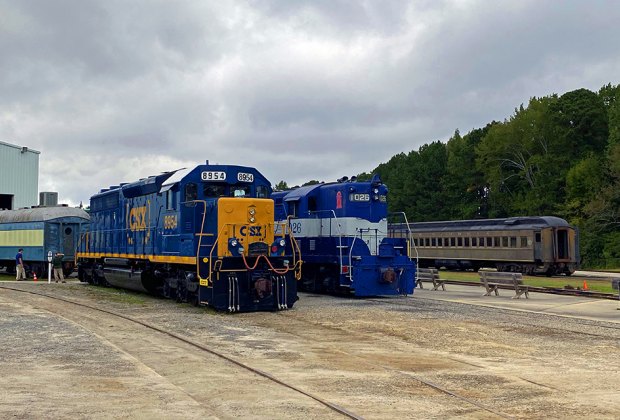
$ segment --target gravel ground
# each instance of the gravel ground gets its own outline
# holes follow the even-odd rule
[[[616,395],[620,389],[620,374],[618,367],[620,331],[615,324],[438,301],[418,297],[380,301],[337,298],[304,294],[293,310],[279,313],[225,314],[117,290],[96,288],[80,284],[52,285],[26,283],[10,285],[102,305],[186,336],[342,406],[365,418],[541,418],[620,418],[620,408]],[[142,392],[149,384],[149,375],[122,352],[104,345],[95,333],[40,310],[30,308],[31,301],[0,290],[2,334],[0,342],[8,350],[0,371],[3,389],[16,389],[10,405],[0,398],[0,414],[22,417],[37,417],[19,405],[34,407],[36,414],[55,407],[63,388],[74,388],[66,379],[78,374],[96,382],[136,380],[134,392],[123,392],[121,401],[133,409],[126,412],[111,404],[119,394],[106,389],[93,400],[93,390],[79,395],[80,402],[88,401],[87,418],[100,409],[104,417],[122,417],[121,413],[141,413],[141,407],[156,407],[162,418],[199,412],[201,408],[187,403],[184,410],[161,402],[167,391],[176,396],[180,392],[163,373],[155,370],[161,393],[155,395]],[[56,391],[25,392],[26,383],[15,387],[24,376],[20,366],[28,366],[30,377],[38,375],[37,369],[62,375]],[[305,417],[320,418],[319,411],[308,411]],[[260,410],[260,402],[247,400],[247,405]],[[428,385],[433,384],[456,395],[451,396]],[[285,412],[273,412],[273,418],[284,416]],[[74,361],[76,354],[83,355],[78,363]],[[97,369],[104,363],[105,373]]]

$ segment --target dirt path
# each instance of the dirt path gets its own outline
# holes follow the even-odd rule
[[[505,314],[497,310],[413,298],[413,307],[304,295],[292,312],[224,315],[143,296],[124,301],[114,299],[114,291],[70,284],[65,287],[39,287],[30,284],[22,286],[112,308],[183,335],[339,405],[364,418],[540,418],[575,418],[580,417],[619,418],[620,406],[616,397],[620,387],[618,331],[539,315]],[[74,417],[126,417],[173,418],[177,417],[306,418],[340,417],[313,400],[237,368],[216,357],[200,353],[188,346],[113,317],[22,293],[0,290],[0,319],[3,328],[2,347],[8,349],[7,360],[0,363],[0,386],[9,391],[0,401],[0,415]]]

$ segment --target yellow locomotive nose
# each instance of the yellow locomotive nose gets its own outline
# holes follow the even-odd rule
[[[273,242],[274,234],[273,228],[274,206],[273,200],[269,199],[245,198],[230,198],[221,198],[218,202],[218,230],[219,234],[218,243],[218,254],[221,256],[230,256],[231,252],[229,246],[229,241],[233,239],[237,240],[242,248],[245,255],[247,255],[249,251],[258,247],[259,243],[263,243],[267,245]],[[252,244],[258,244],[253,247]]]

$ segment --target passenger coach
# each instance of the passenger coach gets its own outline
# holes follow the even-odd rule
[[[65,275],[69,275],[75,267],[75,251],[81,235],[88,228],[89,216],[83,209],[64,206],[52,206],[50,207],[35,207],[16,210],[6,210],[0,211],[0,267],[4,267],[10,272],[15,272],[15,256],[19,248],[24,248],[24,262],[26,266],[28,276],[35,272],[39,277],[46,275],[48,266],[47,256],[49,252],[55,253],[60,252],[64,253],[63,261],[63,270]]]
[[[541,217],[516,217],[501,219],[490,219],[455,221],[420,222],[410,224],[411,234],[413,238],[411,256],[417,256],[421,267],[445,267],[451,269],[468,269],[477,270],[483,267],[495,268],[500,271],[521,272],[525,274],[542,274],[549,275],[562,274],[571,275],[578,268],[579,258],[579,238],[578,231],[561,218],[548,216]],[[401,237],[406,235],[406,227],[401,224],[390,225],[391,236]]]

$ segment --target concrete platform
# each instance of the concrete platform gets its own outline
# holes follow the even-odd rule
[[[530,298],[511,299],[515,291],[500,289],[500,296],[483,296],[484,292],[483,287],[446,284],[446,291],[433,291],[428,288],[422,289],[416,288],[414,297],[425,299],[439,300],[474,305],[507,309],[518,311],[525,311],[609,322],[620,324],[620,302],[616,300],[588,298],[588,297],[556,295],[544,293],[530,292]]]

